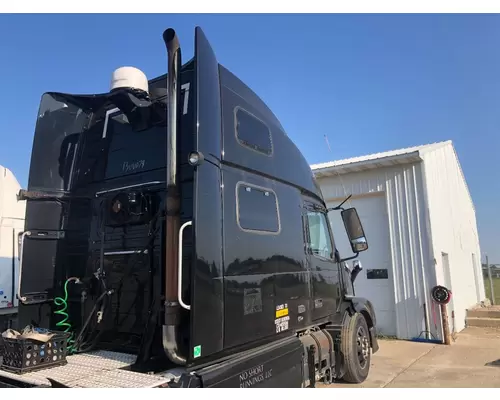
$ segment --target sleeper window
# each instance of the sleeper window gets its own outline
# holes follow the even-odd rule
[[[243,109],[237,108],[235,113],[236,125],[236,137],[241,144],[267,156],[272,154],[272,147],[271,134],[269,128],[261,121]]]
[[[280,230],[280,225],[277,200],[275,193],[270,190],[262,188],[257,188],[253,186],[244,184],[239,184],[237,190],[237,199],[238,223],[243,230],[259,231],[271,233],[278,233]]]

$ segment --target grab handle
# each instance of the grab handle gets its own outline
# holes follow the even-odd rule
[[[19,275],[18,284],[17,297],[21,302],[25,302],[27,299],[26,297],[22,297],[20,296],[21,290],[22,268],[23,264],[23,255],[24,243],[26,236],[30,236],[31,235],[31,231],[26,231],[22,233],[21,238],[20,254],[19,265]]]
[[[181,226],[179,230],[178,251],[178,299],[180,306],[189,311],[191,306],[183,302],[182,297],[182,268],[183,262],[182,264],[183,248],[183,232],[185,228],[192,225],[192,221],[188,221]]]

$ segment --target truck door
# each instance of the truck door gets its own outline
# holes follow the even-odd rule
[[[203,155],[204,161],[194,169],[193,196],[194,211],[192,231],[194,242],[194,252],[191,283],[191,313],[190,357],[195,358],[208,356],[221,350],[223,346],[223,330],[224,326],[223,311],[222,231],[221,176],[220,168],[222,123],[221,118],[221,91],[219,79],[219,65],[211,46],[201,29],[197,27],[195,31],[195,55],[196,75],[192,83],[196,97],[191,103],[196,111],[195,120],[195,145],[193,150]]]
[[[308,259],[308,263],[311,275],[312,295],[311,305],[313,321],[335,313],[337,306],[340,292],[338,267],[335,257],[335,248],[332,235],[328,224],[326,211],[312,205],[306,205],[304,215],[306,239],[306,250]]]

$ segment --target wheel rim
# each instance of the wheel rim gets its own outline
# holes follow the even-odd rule
[[[357,330],[356,338],[356,342],[358,361],[361,368],[364,369],[368,362],[369,355],[370,349],[368,337],[367,333],[363,326],[359,326]]]

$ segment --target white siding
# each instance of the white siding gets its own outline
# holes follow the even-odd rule
[[[10,170],[0,166],[0,311],[5,308],[13,301],[15,308],[18,304],[16,293],[12,293],[12,283],[13,259],[14,261],[14,283],[18,282],[19,267],[18,256],[17,235],[24,229],[25,209],[25,201],[18,201],[16,196],[21,188],[20,185]],[[14,292],[16,289],[16,285],[14,285]]]
[[[419,336],[425,329],[424,303],[428,304],[429,300],[424,297],[429,291],[426,275],[432,266],[428,240],[421,240],[427,236],[422,234],[426,229],[426,219],[425,204],[423,196],[423,183],[420,162],[396,167],[384,168],[332,177],[318,179],[321,188],[326,201],[337,200],[346,197],[345,193],[355,196],[371,195],[369,193],[385,192],[391,248],[392,272],[394,279],[394,292],[396,331],[398,338],[409,339]],[[369,256],[370,249],[365,253]]]
[[[358,275],[354,284],[356,295],[369,298],[375,309],[377,324],[377,332],[384,335],[397,336],[396,305],[394,298],[394,278],[390,237],[389,219],[387,213],[386,199],[383,191],[378,193],[380,194],[355,198],[351,200],[352,206],[356,208],[359,216],[363,223],[364,232],[369,239],[369,251],[360,253],[358,258],[362,263],[364,270]],[[335,244],[341,255],[345,257],[351,254],[352,250],[339,212],[331,212],[329,215],[335,240]],[[387,278],[373,279],[368,277],[368,271],[373,270],[387,270]],[[338,201],[327,204],[331,206],[338,205]]]
[[[432,247],[436,265],[434,279],[437,284],[450,285],[453,294],[449,307],[450,327],[458,332],[462,330],[465,326],[466,309],[485,299],[484,283],[481,269],[480,248],[475,213],[471,199],[453,146],[449,145],[422,154],[424,161],[424,170],[428,200],[430,226],[432,233]],[[445,271],[442,253],[448,254],[450,271]],[[451,319],[453,308],[455,316],[454,327]]]
[[[9,169],[5,168],[0,165],[0,218],[19,218],[24,220],[25,208],[25,201],[18,202],[16,196],[21,188],[19,183],[13,174]]]
[[[407,164],[401,159],[402,164],[390,167],[381,167],[382,162],[374,158],[371,165],[363,166],[366,170],[358,172],[349,172],[356,168],[355,160],[325,164],[329,168],[340,168],[345,173],[335,175],[334,171],[317,171],[324,175],[332,175],[317,178],[326,201],[330,203],[346,197],[346,193],[354,196],[369,196],[381,191],[385,194],[390,235],[397,337],[404,339],[410,339],[424,334],[426,317],[429,330],[436,339],[442,339],[442,330],[438,307],[433,305],[430,296],[430,289],[437,284],[445,285],[452,290],[453,296],[448,308],[451,329],[460,332],[465,326],[466,309],[485,299],[484,283],[481,268],[481,255],[474,207],[452,143],[447,142],[413,148],[413,152],[418,151],[421,162],[408,155]],[[450,267],[448,272],[443,266],[448,263]],[[369,256],[370,248],[365,255]]]

